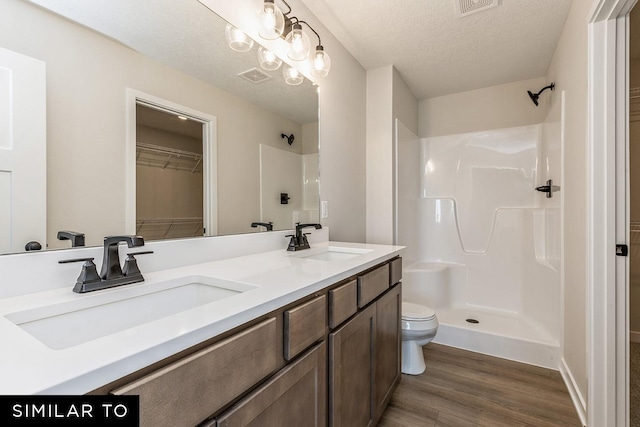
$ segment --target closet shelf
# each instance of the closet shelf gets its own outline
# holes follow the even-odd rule
[[[151,240],[182,237],[195,237],[203,235],[203,217],[194,217],[192,218],[144,218],[136,220],[136,234],[141,235],[146,239]]]
[[[171,169],[189,171],[192,173],[202,173],[202,164],[203,154],[152,144],[136,142],[136,163],[140,165],[155,167],[159,167],[163,169]]]

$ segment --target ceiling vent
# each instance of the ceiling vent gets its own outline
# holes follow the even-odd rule
[[[457,12],[459,17],[463,17],[495,7],[499,5],[499,0],[454,0],[456,7]]]
[[[248,81],[255,84],[259,84],[272,78],[270,75],[256,68],[252,68],[237,75]]]

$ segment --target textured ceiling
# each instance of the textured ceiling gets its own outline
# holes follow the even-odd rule
[[[237,74],[258,66],[257,57],[257,43],[250,52],[238,53],[228,48],[224,35],[225,21],[195,0],[25,0],[43,7],[105,35],[149,57],[241,97],[301,124],[316,122],[318,118],[317,90],[308,80],[299,86],[289,86],[284,83],[281,69],[268,73],[274,78],[256,85],[240,78]]]
[[[421,99],[544,76],[550,63],[569,11],[571,0],[499,0],[499,6],[462,17],[458,16],[454,0],[301,0],[309,8],[367,70],[393,64],[417,98]]]

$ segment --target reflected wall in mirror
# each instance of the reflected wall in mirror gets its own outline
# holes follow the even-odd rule
[[[87,246],[100,245],[104,236],[136,232],[135,207],[126,194],[136,180],[127,169],[129,131],[127,89],[134,89],[208,114],[217,118],[217,160],[215,169],[218,185],[216,202],[217,234],[256,232],[265,228],[251,228],[251,222],[274,222],[274,229],[290,228],[296,218],[318,220],[318,206],[302,202],[295,212],[291,210],[279,221],[265,217],[261,195],[261,145],[304,156],[318,152],[317,91],[310,81],[296,87],[283,85],[281,70],[264,72],[272,78],[256,85],[237,75],[257,66],[257,42],[251,51],[243,53],[231,51],[224,38],[225,22],[197,1],[147,0],[113,0],[101,3],[98,11],[94,2],[79,0],[3,0],[0,4],[0,47],[43,61],[46,68],[46,151],[47,155],[46,228],[46,245],[50,248],[70,247],[69,241],[56,240],[58,230],[73,230],[85,233]],[[314,185],[296,184],[316,192],[313,196],[302,193],[301,199],[317,202],[317,177]],[[280,136],[284,134],[297,136],[291,146]],[[281,205],[282,213],[291,206]],[[284,187],[280,192],[295,192]]]

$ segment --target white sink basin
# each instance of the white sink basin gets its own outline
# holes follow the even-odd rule
[[[304,251],[296,255],[300,258],[327,261],[340,261],[349,259],[374,251],[371,249],[366,249],[335,246],[330,246],[322,248],[314,249],[309,249],[308,252]]]
[[[247,284],[222,280],[203,276],[188,276],[159,283],[145,284],[129,287],[121,287],[82,295],[72,301],[54,304],[8,314],[6,318],[52,349],[64,349],[147,323],[206,304],[233,296],[257,288]]]

